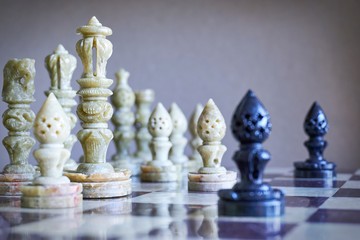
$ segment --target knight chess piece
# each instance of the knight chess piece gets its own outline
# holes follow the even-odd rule
[[[189,157],[188,166],[188,171],[191,172],[196,172],[199,168],[203,166],[201,155],[199,153],[197,149],[203,142],[201,138],[199,136],[197,132],[197,123],[200,116],[204,108],[201,104],[197,104],[195,109],[191,116],[189,123],[189,128],[192,138],[190,144],[191,144],[192,152],[191,156]]]
[[[84,153],[84,158],[75,171],[69,171],[64,174],[69,177],[72,182],[80,182],[83,186],[83,194],[84,198],[104,198],[125,196],[131,194],[131,186],[130,171],[126,169],[118,169],[115,171],[112,165],[106,161],[106,155],[109,144],[113,137],[112,131],[108,129],[108,122],[111,118],[113,114],[113,109],[107,98],[112,95],[112,91],[108,89],[113,82],[113,80],[106,78],[106,67],[107,61],[112,54],[112,43],[105,38],[112,34],[112,30],[104,26],[98,21],[96,17],[92,17],[86,26],[83,26],[77,29],[78,34],[82,34],[83,38],[77,42],[76,49],[84,67],[82,77],[78,81],[81,88],[78,92],[80,96],[81,101],[77,109],[77,114],[81,122],[82,129],[78,132],[77,136],[82,146]]]
[[[34,151],[34,155],[39,164],[41,175],[33,180],[32,185],[22,186],[20,189],[22,193],[21,202],[21,206],[29,208],[66,208],[79,206],[82,202],[82,185],[78,183],[70,183],[69,179],[63,175],[63,169],[65,162],[69,159],[70,151],[64,148],[63,142],[69,137],[71,126],[70,120],[67,115],[63,110],[53,93],[50,93],[48,98],[44,103],[36,117],[34,127],[34,135],[40,143],[40,148]]]
[[[324,140],[324,136],[328,131],[328,122],[325,114],[323,110],[320,105],[316,102],[314,102],[306,116],[304,123],[304,129],[309,138],[304,144],[308,151],[310,156],[305,162],[294,162],[295,170],[294,174],[296,178],[314,178],[327,179],[336,177],[336,164],[328,161],[323,157],[323,153],[327,145],[327,141]]]
[[[169,141],[169,137],[173,129],[172,119],[169,114],[161,103],[159,103],[154,110],[150,116],[148,125],[148,129],[152,137],[150,144],[153,156],[153,160],[149,161],[145,164],[141,166],[141,172],[140,176],[142,181],[147,182],[174,182],[178,179],[176,166],[169,159],[169,151],[172,146],[171,142]]]
[[[116,168],[123,168],[130,169],[133,175],[138,175],[140,171],[140,166],[131,161],[130,149],[130,143],[134,140],[135,136],[133,129],[133,125],[135,121],[135,116],[131,109],[135,102],[135,95],[132,89],[128,84],[128,79],[130,75],[126,70],[122,69],[116,73],[116,79],[117,83],[113,92],[114,92],[111,98],[112,103],[115,107],[115,111],[113,116],[112,121],[115,126],[114,137],[114,141],[116,148],[116,153],[112,156],[112,160],[111,164]]]
[[[206,192],[217,191],[224,188],[231,188],[236,182],[237,173],[235,172],[226,170],[221,164],[223,155],[227,149],[221,142],[225,135],[226,127],[224,118],[220,111],[212,99],[210,99],[204,108],[198,120],[197,127],[197,131],[200,137],[203,141],[202,145],[197,148],[203,160],[203,166],[196,173],[190,172],[188,175],[188,191],[204,191]]]
[[[262,143],[267,139],[270,134],[272,127],[269,114],[262,104],[250,89],[237,107],[233,116],[231,126],[233,135],[240,143],[240,149],[234,154],[233,159],[236,163],[241,173],[241,181],[235,184],[232,189],[223,189],[218,192],[219,197],[218,206],[219,215],[232,216],[263,216],[270,217],[283,215],[284,211],[284,195],[282,191],[277,189],[272,188],[269,184],[263,182],[263,175],[266,165],[271,158],[270,153],[262,147]]]
[[[76,115],[71,112],[72,107],[76,106],[77,102],[73,99],[76,95],[76,91],[73,90],[71,86],[71,81],[73,73],[76,68],[77,62],[76,58],[72,55],[60,44],[59,44],[52,54],[48,55],[45,59],[45,65],[49,73],[51,81],[51,86],[49,90],[44,93],[48,96],[51,92],[56,96],[63,109],[70,119],[70,125],[72,130],[75,126],[77,121]],[[71,152],[72,149],[77,140],[76,136],[71,133],[64,143],[64,147]],[[75,170],[79,166],[74,159],[70,158],[66,161],[64,166],[64,170]]]
[[[4,78],[2,94],[3,101],[8,104],[8,108],[3,115],[3,124],[9,131],[7,136],[3,139],[3,143],[10,157],[10,163],[5,166],[0,176],[0,195],[21,195],[20,186],[30,184],[34,177],[35,169],[32,165],[28,163],[28,158],[35,141],[30,135],[30,130],[33,126],[35,116],[34,112],[30,109],[30,104],[35,101],[33,96],[35,91],[34,85],[35,69],[35,60],[26,58],[24,59],[12,59],[8,61],[4,68]]]

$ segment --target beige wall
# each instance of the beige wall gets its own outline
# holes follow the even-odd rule
[[[8,59],[30,57],[36,59],[36,102],[31,106],[36,113],[45,98],[43,92],[48,89],[50,82],[44,66],[44,59],[60,42],[75,56],[75,43],[80,37],[75,34],[76,28],[85,24],[91,16],[96,15],[103,24],[113,29],[113,36],[109,37],[114,46],[114,53],[108,64],[108,77],[114,78],[114,72],[122,66],[131,72],[130,83],[134,89],[153,88],[156,92],[156,100],[162,102],[168,107],[172,101],[177,102],[188,117],[198,102],[205,103],[211,96],[218,105],[229,125],[233,110],[247,90],[251,87],[267,107],[272,117],[273,131],[265,146],[272,154],[271,166],[292,166],[294,161],[304,160],[308,155],[302,144],[306,137],[302,129],[302,124],[306,113],[313,101],[317,100],[325,111],[330,123],[330,131],[326,138],[330,143],[325,152],[327,159],[336,162],[341,170],[351,170],[360,166],[359,156],[360,110],[359,104],[360,76],[360,1],[190,1],[48,1],[1,1],[0,16],[0,66],[4,66]],[[233,166],[231,158],[237,146],[228,128],[224,143],[229,147],[224,159],[225,166]],[[82,68],[78,59],[78,68],[74,74],[73,89],[79,89],[75,80],[79,78]],[[1,167],[8,162],[8,156],[5,149],[1,144]],[[73,156],[77,159],[81,154],[81,148],[78,142],[73,151]],[[112,142],[108,151],[108,158],[114,153],[114,147]],[[6,129],[1,125],[0,138],[5,137]],[[0,105],[0,113],[5,111],[6,105],[3,101]]]

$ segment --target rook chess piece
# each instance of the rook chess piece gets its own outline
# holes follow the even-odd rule
[[[78,33],[82,34],[83,38],[77,42],[76,46],[77,52],[83,64],[84,68],[82,78],[78,80],[81,88],[78,92],[80,96],[81,101],[77,109],[77,114],[81,121],[82,128],[77,135],[84,151],[84,160],[79,165],[76,171],[64,173],[74,182],[81,182],[83,186],[83,192],[84,198],[98,198],[119,197],[131,194],[131,186],[130,171],[126,169],[119,169],[115,171],[112,165],[106,162],[106,154],[108,146],[113,136],[112,132],[108,128],[108,122],[111,118],[113,114],[113,109],[110,103],[106,101],[108,97],[112,95],[112,91],[108,89],[114,81],[106,78],[106,64],[112,53],[112,43],[105,37],[112,34],[112,30],[104,26],[98,21],[96,17],[92,17],[86,26],[81,27],[77,29]]]
[[[197,132],[197,123],[200,116],[202,112],[204,107],[200,104],[197,104],[195,110],[191,116],[189,123],[189,129],[192,136],[191,145],[192,150],[192,154],[189,159],[188,164],[188,168],[189,172],[194,172],[198,170],[199,168],[203,166],[201,155],[199,153],[197,149],[203,142],[201,138],[199,136]]]
[[[335,170],[337,164],[330,162],[323,158],[323,152],[327,145],[327,141],[324,140],[324,136],[328,131],[328,122],[324,112],[318,103],[314,102],[306,116],[304,123],[304,129],[309,138],[304,144],[308,150],[310,157],[304,162],[294,162],[295,170],[295,174],[294,174],[296,178],[317,178],[326,179],[333,178],[337,175]]]
[[[151,150],[153,155],[153,160],[149,161],[145,164],[141,166],[141,180],[145,182],[172,182],[177,180],[177,169],[175,165],[168,159],[170,149],[172,145],[170,141],[169,142],[169,137],[173,129],[173,126],[171,118],[169,114],[161,103],[159,103],[151,114],[148,125],[148,129],[153,138],[152,139],[150,145]]]
[[[189,191],[217,191],[224,188],[230,188],[235,184],[237,175],[236,172],[228,171],[223,167],[221,165],[223,155],[227,149],[226,146],[222,145],[221,141],[225,135],[226,127],[224,118],[212,99],[210,99],[204,108],[198,120],[197,127],[197,131],[200,137],[203,141],[202,145],[197,148],[203,160],[203,167],[200,168],[197,173],[189,173],[188,176],[189,181],[188,186]]]
[[[241,173],[241,181],[235,184],[232,189],[224,189],[217,192],[220,198],[218,205],[219,215],[236,216],[281,216],[284,212],[284,194],[279,189],[274,189],[268,184],[263,182],[263,174],[265,167],[271,156],[269,152],[262,148],[262,144],[268,137],[271,131],[272,126],[270,122],[270,117],[267,111],[262,104],[250,89],[237,107],[233,116],[231,126],[234,137],[241,143],[240,148],[234,155],[233,158],[237,165]]]
[[[3,139],[3,143],[10,157],[10,163],[5,166],[0,176],[0,195],[21,195],[19,186],[28,184],[32,182],[35,172],[34,167],[28,163],[28,158],[35,141],[30,135],[29,130],[32,128],[35,117],[34,113],[30,108],[30,104],[36,100],[33,97],[35,90],[34,86],[35,68],[35,60],[26,58],[24,59],[12,59],[8,61],[4,68],[4,79],[2,93],[3,101],[8,103],[8,108],[3,115],[3,125],[9,130],[8,135]]]
[[[62,175],[65,162],[69,159],[70,151],[64,148],[63,142],[70,136],[70,121],[68,117],[52,92],[48,97],[36,117],[34,127],[34,135],[40,143],[40,148],[34,151],[34,155],[39,164],[41,176],[35,178],[32,185],[22,186],[21,189],[22,194],[21,201],[21,206],[31,208],[65,208],[78,206],[82,201],[82,185],[78,183],[70,183],[69,179]]]
[[[61,105],[63,109],[70,119],[70,125],[72,130],[75,126],[77,121],[76,115],[71,112],[71,108],[77,104],[74,98],[76,95],[76,91],[73,90],[71,86],[71,80],[73,72],[76,68],[77,60],[73,55],[69,54],[67,50],[60,44],[59,44],[52,54],[48,55],[45,59],[45,65],[49,73],[51,81],[51,86],[49,90],[44,93],[48,96],[51,92],[55,95]],[[64,147],[71,152],[73,146],[77,140],[76,136],[71,133],[64,143]],[[66,162],[64,166],[64,170],[76,170],[78,165],[73,159],[69,158]]]

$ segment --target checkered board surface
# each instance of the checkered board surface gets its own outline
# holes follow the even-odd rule
[[[286,211],[284,216],[275,218],[233,217],[218,217],[217,212],[217,202],[218,198],[216,193],[202,193],[188,192],[186,188],[186,177],[182,183],[160,184],[140,183],[137,178],[133,178],[133,193],[130,197],[98,200],[84,200],[82,207],[74,209],[42,210],[20,208],[20,199],[16,197],[1,197],[0,202],[0,239],[139,239],[212,239],[216,238],[225,239],[321,239],[360,239],[360,170],[353,173],[345,174],[339,173],[336,180],[324,181],[300,179],[294,180],[290,169],[270,169],[265,176],[265,181],[270,182],[272,186],[283,190],[286,195]]]

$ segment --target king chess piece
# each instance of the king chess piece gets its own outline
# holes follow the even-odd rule
[[[227,149],[226,146],[222,145],[221,141],[225,135],[226,127],[224,118],[220,111],[212,99],[210,99],[204,108],[198,120],[197,127],[197,131],[200,137],[203,141],[202,145],[197,148],[203,160],[203,166],[195,173],[191,171],[188,175],[188,191],[204,191],[206,192],[217,191],[224,188],[231,188],[236,182],[237,172],[228,171],[223,167],[221,165],[223,155]]]
[[[67,50],[60,44],[59,44],[52,54],[48,55],[45,59],[45,65],[49,73],[51,81],[51,86],[49,90],[44,93],[48,96],[51,92],[55,95],[70,120],[71,130],[75,127],[77,120],[76,115],[71,112],[71,108],[77,105],[77,102],[73,99],[76,95],[76,91],[73,90],[71,86],[71,81],[73,73],[76,68],[77,60],[73,55],[69,54]],[[71,133],[64,143],[64,147],[71,152],[73,146],[77,140],[76,136]],[[65,163],[64,170],[76,170],[78,164],[70,157]]]
[[[130,143],[134,140],[135,136],[133,129],[133,125],[135,121],[135,116],[131,109],[135,102],[135,95],[132,89],[128,84],[129,72],[122,69],[116,73],[116,79],[117,83],[113,92],[114,93],[111,98],[112,103],[115,107],[115,111],[113,116],[112,121],[115,126],[114,137],[114,141],[116,148],[116,153],[112,157],[112,165],[116,168],[123,168],[130,169],[133,175],[138,175],[140,171],[140,164],[136,165],[132,160],[130,153]]]
[[[3,101],[8,103],[8,108],[3,115],[3,124],[9,131],[7,136],[3,139],[3,143],[10,157],[10,163],[5,166],[0,176],[0,195],[21,195],[20,186],[28,184],[33,180],[35,172],[35,168],[28,163],[28,158],[35,141],[30,135],[30,130],[33,126],[35,116],[34,112],[30,109],[30,104],[36,100],[33,97],[35,90],[34,86],[35,68],[35,60],[26,58],[24,59],[12,59],[8,61],[4,68],[4,74],[2,94]],[[1,156],[4,158],[4,154]]]
[[[201,155],[199,153],[197,149],[203,142],[201,138],[199,136],[197,132],[197,123],[200,116],[204,108],[201,104],[197,104],[195,109],[191,116],[189,123],[189,128],[192,138],[190,144],[191,142],[192,153],[190,157],[189,156],[188,167],[188,171],[191,172],[196,172],[199,168],[203,166]]]
[[[112,54],[112,43],[105,38],[112,34],[112,30],[104,26],[98,21],[96,17],[92,17],[89,21],[88,24],[77,29],[78,33],[82,34],[83,38],[77,42],[76,49],[84,67],[82,77],[78,81],[80,88],[79,93],[81,101],[77,109],[77,114],[81,122],[82,129],[78,132],[77,136],[82,146],[84,153],[84,158],[75,171],[69,171],[65,173],[73,182],[80,182],[83,186],[83,194],[84,198],[104,198],[125,196],[131,194],[131,186],[130,171],[126,169],[118,169],[115,171],[112,165],[106,161],[106,155],[109,144],[113,137],[112,131],[108,129],[108,122],[111,118],[113,114],[113,109],[107,98],[112,95],[112,91],[108,89],[114,81],[106,77],[106,67],[107,61]]]
[[[270,134],[272,126],[270,122],[270,118],[269,114],[262,104],[250,89],[237,107],[233,116],[231,126],[233,135],[240,143],[240,149],[234,154],[233,158],[237,165],[241,173],[241,181],[235,184],[232,189],[223,189],[218,192],[219,198],[218,207],[219,215],[232,216],[263,216],[270,217],[283,215],[284,211],[284,194],[279,189],[274,189],[268,184],[263,182],[263,175],[266,165],[271,157],[270,153],[262,147],[262,143],[267,139]]]
[[[148,125],[148,129],[152,137],[150,144],[151,152],[152,150],[153,160],[147,162],[141,166],[141,172],[140,176],[142,182],[174,182],[178,179],[176,166],[169,159],[169,151],[172,146],[171,142],[169,141],[169,137],[173,129],[172,119],[169,114],[161,103],[159,103],[154,110],[150,116]]]
[[[304,123],[304,129],[309,138],[304,144],[308,150],[310,157],[304,162],[294,162],[295,170],[294,174],[296,178],[314,178],[327,179],[336,177],[336,170],[335,172],[336,165],[335,163],[329,162],[323,157],[323,152],[327,145],[327,141],[324,140],[324,136],[328,131],[328,122],[324,112],[318,103],[314,102],[306,116]]]

